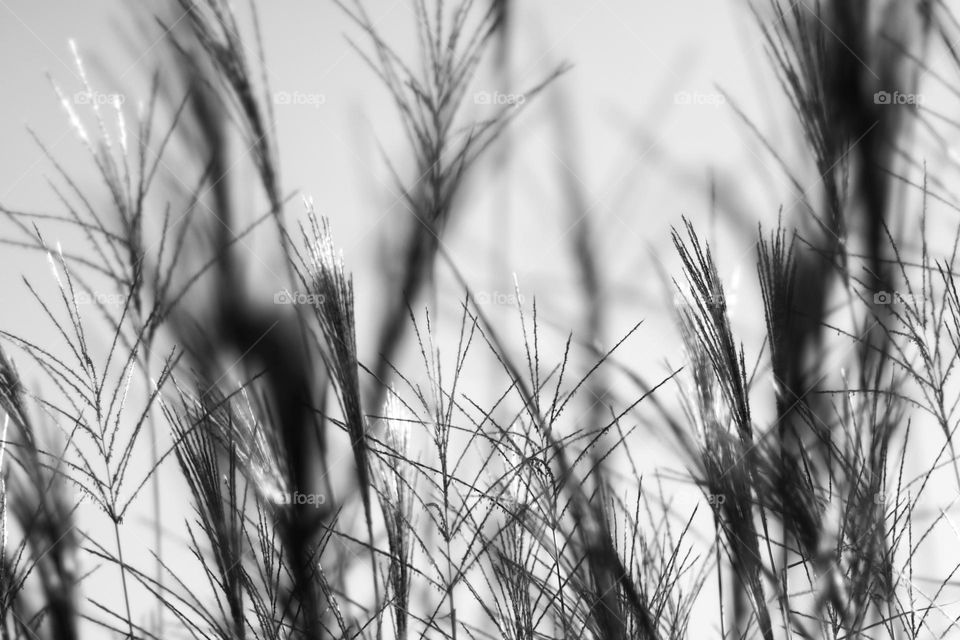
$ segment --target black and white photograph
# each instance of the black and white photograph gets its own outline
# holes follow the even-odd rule
[[[942,0],[0,0],[0,640],[925,640],[960,637],[960,348],[960,3]]]

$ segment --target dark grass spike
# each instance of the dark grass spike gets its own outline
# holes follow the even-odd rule
[[[758,277],[761,288],[777,414],[776,424],[777,436],[775,447],[780,451],[764,446],[757,452],[754,479],[760,504],[770,513],[781,520],[782,529],[779,594],[783,618],[788,620],[790,549],[789,541],[792,536],[797,541],[797,550],[804,562],[811,562],[818,574],[824,575],[827,585],[834,585],[833,568],[828,565],[829,559],[821,553],[822,523],[821,511],[809,475],[804,473],[798,459],[798,447],[802,447],[792,413],[795,404],[788,394],[794,347],[790,342],[794,334],[794,319],[798,311],[795,306],[797,264],[794,253],[796,234],[787,243],[787,234],[780,219],[776,230],[765,239],[762,228],[758,230]],[[834,589],[830,599],[839,611],[846,605]]]
[[[735,345],[726,312],[726,297],[709,248],[702,245],[690,221],[684,219],[687,235],[686,241],[674,230],[673,241],[684,265],[684,272],[691,300],[680,309],[686,329],[696,341],[687,345],[689,351],[699,350],[708,358],[720,390],[731,412],[738,435],[744,447],[750,447],[753,441],[753,430],[749,406],[746,372],[743,351]],[[684,289],[677,284],[681,296],[687,299]]]
[[[759,232],[757,271],[761,288],[772,372],[774,380],[779,424],[786,429],[786,418],[791,400],[786,393],[785,384],[788,379],[792,346],[789,341],[793,333],[793,319],[798,311],[795,306],[795,295],[797,268],[794,254],[796,239],[795,235],[787,242],[787,232],[783,227],[781,218],[775,231],[770,234],[769,240],[764,237],[762,227]]]
[[[214,80],[225,90],[219,93],[234,110],[245,130],[247,147],[253,150],[253,160],[279,229],[281,229],[282,201],[271,111],[269,106],[269,87],[260,85],[264,77],[256,80],[247,55],[248,48],[243,40],[232,6],[222,0],[205,0],[199,2],[177,1],[187,17],[194,40],[203,50],[216,73]],[[291,258],[285,235],[280,233],[286,258]],[[254,12],[254,33],[260,29]],[[165,32],[173,31],[165,26]],[[263,72],[261,48],[261,71]],[[181,47],[184,52],[189,47]]]
[[[773,640],[773,630],[762,581],[765,571],[760,549],[761,536],[756,527],[751,457],[755,451],[743,351],[736,348],[726,311],[725,293],[709,248],[702,245],[691,223],[685,219],[687,237],[685,241],[675,229],[673,235],[674,244],[683,262],[687,286],[676,285],[682,300],[678,313],[682,336],[690,359],[694,387],[691,398],[685,398],[688,413],[701,437],[699,459],[692,462],[702,475],[701,481],[713,507],[717,528],[726,541],[731,567],[741,584],[733,595],[735,618],[739,631],[743,632],[748,621],[746,602],[749,602],[765,640]],[[765,524],[764,509],[759,510]]]
[[[209,432],[206,437],[221,453],[220,464],[234,465],[255,493],[258,522],[254,523],[245,511],[237,510],[237,517],[242,521],[231,530],[236,534],[243,534],[243,549],[258,549],[257,561],[259,583],[244,570],[232,578],[232,589],[242,588],[241,594],[252,606],[260,629],[288,627],[308,636],[313,625],[322,625],[322,616],[318,609],[320,603],[315,571],[310,568],[319,549],[305,531],[316,529],[316,523],[306,521],[285,496],[291,495],[281,434],[261,426],[259,417],[267,413],[264,404],[248,391],[254,381],[248,381],[228,396],[221,394],[214,385],[196,385],[204,391],[196,397],[181,391],[181,410],[164,407],[170,419],[181,426],[182,437],[176,444],[183,447],[183,439],[193,436],[193,430],[204,429]],[[213,496],[195,495],[197,500],[214,500]],[[237,539],[233,544],[237,556],[241,542]],[[215,531],[208,531],[207,536],[224,535]],[[265,518],[268,512],[272,523],[268,525]],[[247,625],[252,633],[257,627]]]
[[[338,255],[334,247],[328,219],[318,219],[311,202],[306,202],[310,229],[302,229],[304,241],[308,248],[310,263],[306,274],[309,291],[317,297],[319,303],[312,308],[324,340],[323,357],[334,383],[354,457],[367,527],[372,537],[373,531],[371,508],[369,456],[367,450],[367,427],[360,394],[352,277],[345,275],[342,255]]]

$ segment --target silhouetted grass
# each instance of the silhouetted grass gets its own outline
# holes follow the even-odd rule
[[[547,334],[536,299],[519,303],[511,326],[495,324],[443,242],[467,179],[520,110],[508,106],[485,120],[472,117],[464,100],[492,42],[507,60],[509,2],[413,0],[419,66],[385,41],[362,0],[336,2],[373,51],[355,47],[388,91],[405,130],[415,181],[408,184],[390,164],[411,218],[409,232],[395,242],[404,258],[399,288],[368,336],[358,335],[352,277],[330,228],[308,197],[302,225],[289,224],[256,11],[247,30],[232,5],[221,0],[177,1],[183,20],[161,15],[156,22],[172,32],[173,78],[155,77],[151,95],[132,129],[120,101],[82,112],[56,88],[74,131],[97,169],[104,195],[81,187],[44,147],[61,185],[54,188],[65,215],[1,209],[20,236],[5,243],[46,255],[53,293],[23,282],[55,344],[0,331],[0,401],[4,431],[0,449],[0,638],[77,638],[85,627],[131,638],[572,638],[948,638],[957,622],[952,604],[958,566],[921,568],[921,554],[934,553],[953,506],[925,502],[947,475],[960,488],[954,441],[960,392],[952,382],[960,348],[960,303],[955,270],[959,232],[946,256],[928,245],[928,201],[951,201],[939,182],[909,180],[915,110],[880,104],[875,90],[916,91],[915,74],[928,64],[910,48],[936,33],[953,63],[960,26],[943,3],[916,3],[916,30],[898,40],[884,31],[907,19],[898,5],[868,2],[771,3],[754,8],[809,159],[821,183],[819,199],[808,197],[799,174],[775,158],[801,195],[799,217],[783,211],[773,232],[758,229],[756,266],[764,336],[741,336],[729,314],[722,261],[687,218],[671,237],[683,272],[675,278],[674,324],[685,348],[684,365],[648,383],[650,362],[624,352],[642,321],[607,348],[595,221],[574,234],[570,253],[580,279],[585,336]],[[309,304],[263,306],[234,247],[269,220],[288,281],[311,297]],[[231,139],[244,143],[267,211],[245,218],[230,189]],[[131,559],[128,513],[152,489],[152,568]],[[157,477],[175,461],[190,509],[185,523],[167,521]],[[157,183],[160,159],[177,151],[194,158],[195,183],[177,188]],[[440,301],[434,271],[439,262],[449,268],[460,292],[453,315]],[[116,572],[117,593],[88,593],[79,568]],[[895,200],[917,205],[919,240],[895,229]],[[645,459],[653,441],[673,446],[685,472]],[[79,230],[86,247],[61,247],[45,229],[58,223]],[[23,383],[6,352],[14,350],[43,378],[33,391]],[[80,501],[99,507],[109,537],[76,515]],[[565,187],[569,219],[590,213],[583,192]],[[699,489],[698,507],[678,500],[677,479]],[[561,66],[524,93],[530,101],[561,75]],[[134,609],[143,596],[161,613],[147,621]],[[399,347],[409,335],[419,361],[404,361]],[[108,290],[118,303],[86,305]],[[667,395],[671,381],[680,389],[680,410]],[[374,362],[361,362],[363,343],[373,344]],[[84,91],[95,91],[77,55]],[[888,301],[881,290],[902,289]]]

